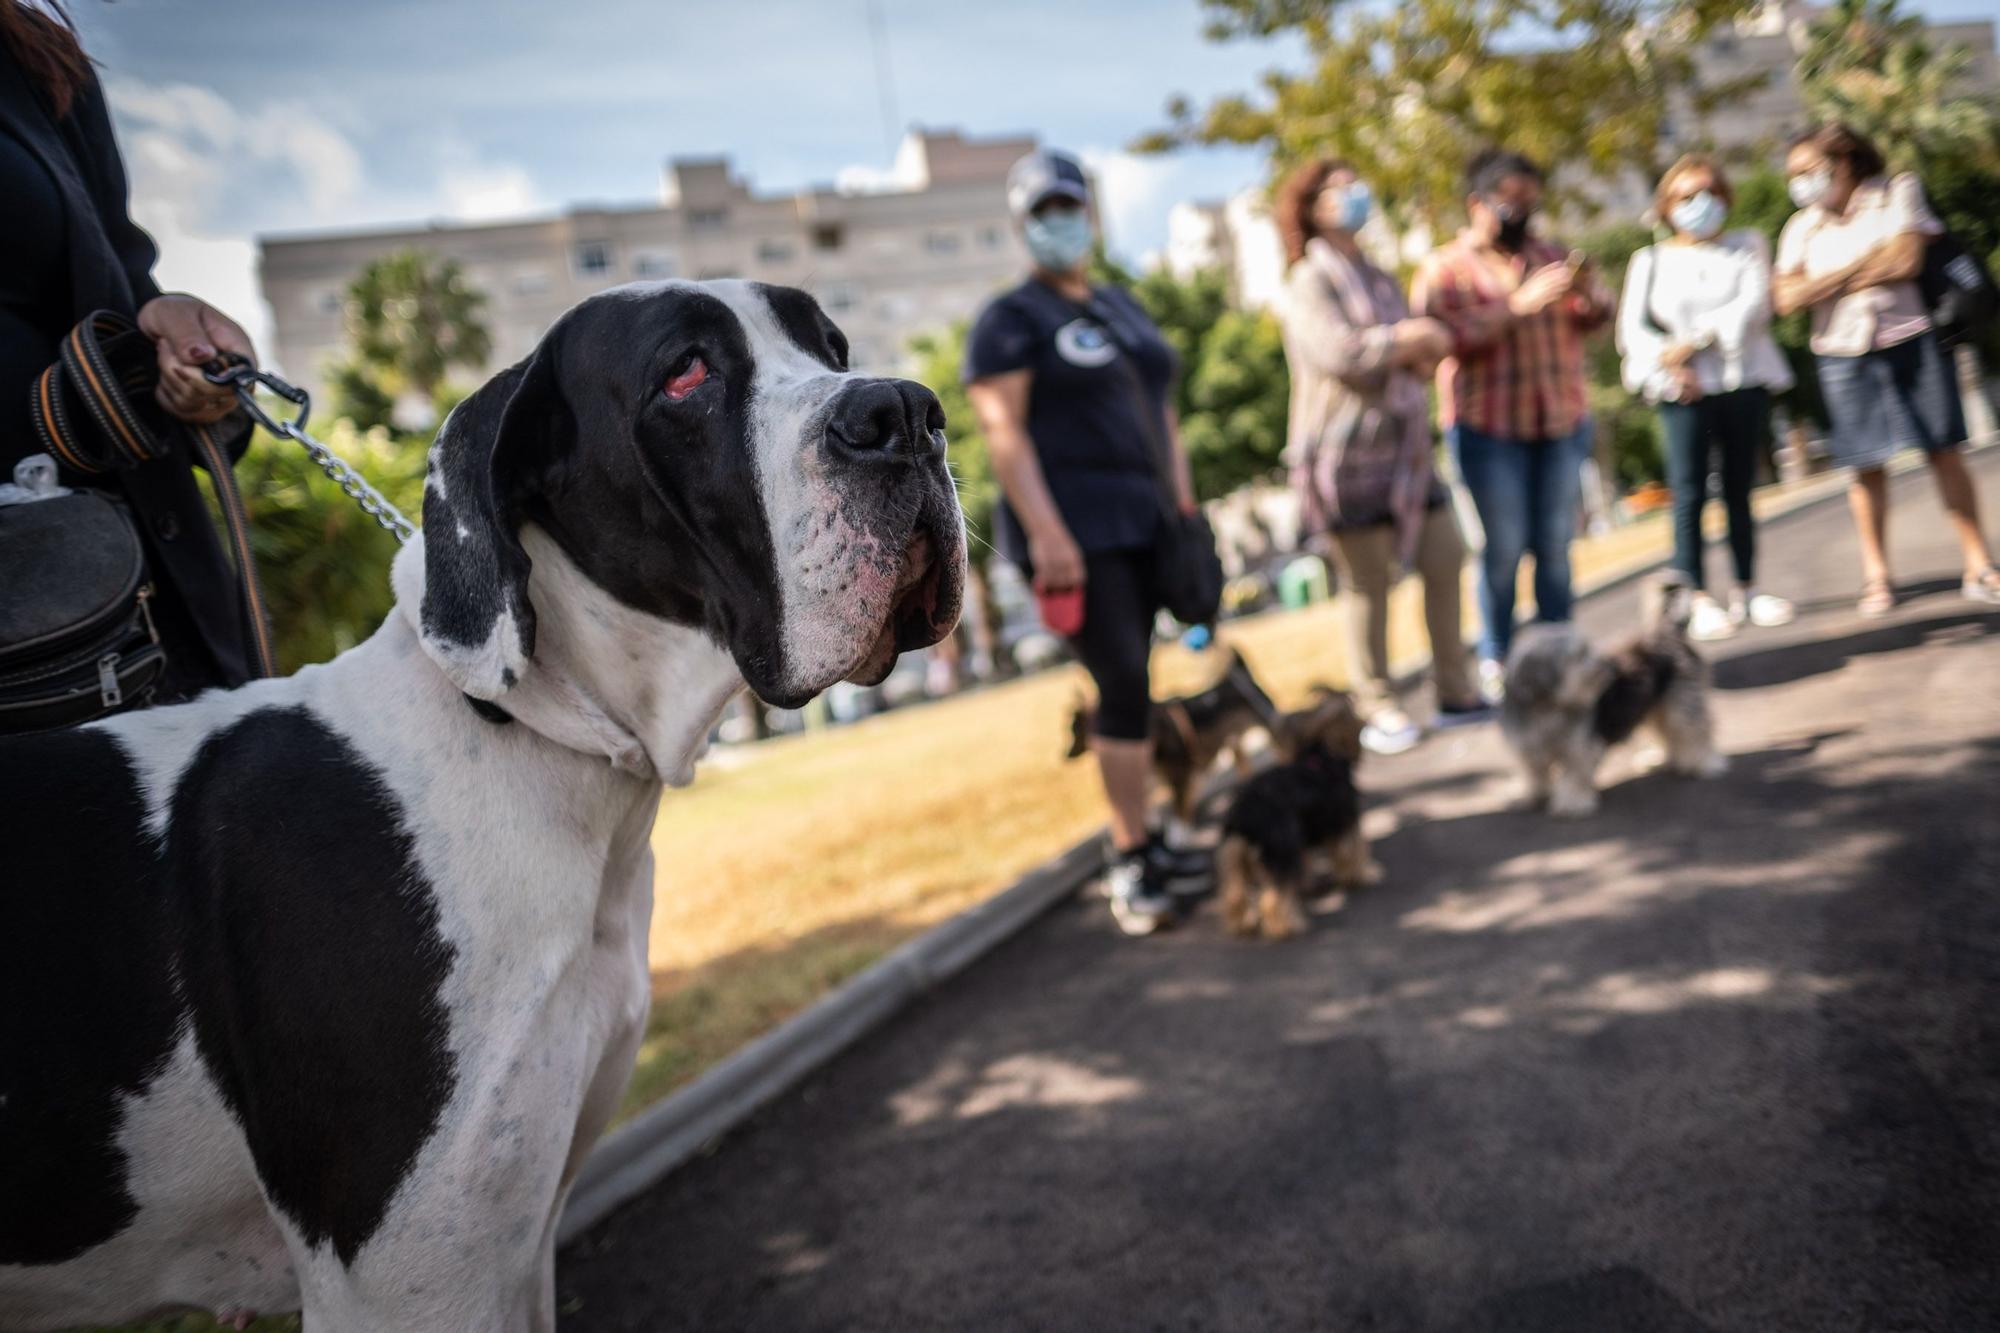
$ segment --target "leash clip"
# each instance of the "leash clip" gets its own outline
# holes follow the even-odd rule
[[[311,408],[309,392],[257,367],[238,354],[225,352],[202,368],[208,382],[233,389],[243,410],[257,423],[275,435],[293,440],[306,450],[309,456],[369,517],[404,544],[413,539],[417,529],[406,516],[355,469],[304,430]],[[260,385],[299,409],[290,420],[274,419],[256,399],[255,388]]]

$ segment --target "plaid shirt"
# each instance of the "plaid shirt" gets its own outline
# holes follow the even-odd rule
[[[1566,258],[1566,252],[1546,239],[1530,239],[1519,254],[1509,257],[1510,276],[1504,280],[1489,259],[1490,248],[1467,232],[1425,257],[1414,279],[1413,311],[1439,319],[1452,329],[1456,351],[1438,367],[1439,417],[1445,428],[1460,423],[1486,434],[1517,440],[1553,439],[1569,434],[1586,415],[1586,378],[1581,336],[1610,319],[1610,301],[1600,294],[1567,298],[1528,318],[1516,318],[1507,310],[1507,298],[1529,272]]]

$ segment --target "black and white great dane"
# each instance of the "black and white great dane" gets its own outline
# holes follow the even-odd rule
[[[589,299],[568,313],[527,357],[453,410],[430,452],[422,533],[394,563],[395,608],[374,636],[326,665],[175,705],[0,746],[0,1329],[115,1322],[186,1307],[224,1317],[302,1308],[312,1333],[552,1329],[555,1228],[569,1182],[619,1101],[649,1012],[647,945],[654,879],[649,837],[662,786],[685,784],[720,710],[746,684],[769,703],[796,707],[837,680],[880,681],[901,651],[936,643],[957,620],[965,545],[935,396],[917,384],[850,373],[844,338],[809,296],[794,289],[724,282],[631,285]]]

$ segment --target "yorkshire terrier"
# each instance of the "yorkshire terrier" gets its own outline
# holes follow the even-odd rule
[[[1348,889],[1376,882],[1381,875],[1362,834],[1360,801],[1354,780],[1363,724],[1348,695],[1320,686],[1310,708],[1281,716],[1272,734],[1280,762],[1242,783],[1226,816],[1218,859],[1219,898],[1225,926],[1234,935],[1279,939],[1297,935],[1306,928],[1304,902],[1308,895],[1309,860],[1322,853],[1330,862],[1335,886]]]

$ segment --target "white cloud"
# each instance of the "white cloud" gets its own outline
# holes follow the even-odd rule
[[[1176,177],[1182,175],[1177,159],[1156,155],[1141,155],[1118,149],[1084,148],[1077,153],[1095,182],[1099,218],[1109,248],[1120,254],[1130,253],[1136,244],[1151,249],[1175,198]]]
[[[527,213],[546,206],[527,170],[517,165],[484,161],[463,145],[442,142],[434,151],[441,164],[427,193],[398,193],[371,184],[362,151],[334,125],[297,104],[271,103],[245,112],[211,89],[191,84],[112,80],[107,89],[129,175],[133,217],[157,240],[162,254],[155,274],[162,288],[197,293],[241,322],[261,349],[270,347],[271,318],[256,282],[256,232],[289,228],[355,226],[420,216],[477,222]]]

